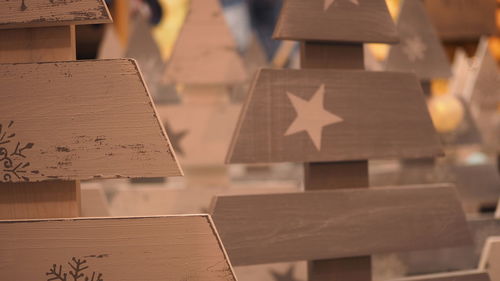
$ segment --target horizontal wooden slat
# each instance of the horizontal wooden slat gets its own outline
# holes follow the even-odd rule
[[[368,189],[347,189],[341,190],[267,195],[221,196],[214,201],[212,211],[213,217],[229,256],[234,265],[246,265],[290,261],[362,256],[380,253],[416,250],[440,247],[448,247],[470,243],[467,227],[461,207],[453,187],[444,185],[427,186],[395,187]]]
[[[398,279],[392,281],[490,281],[488,273],[483,271],[463,271],[457,272],[443,273],[426,275],[404,278]]]
[[[361,160],[379,158],[407,158],[434,157],[442,153],[440,144],[427,110],[419,83],[413,74],[402,73],[315,69],[301,70],[275,70],[265,69],[260,71],[248,95],[235,131],[226,161],[230,163],[289,162],[319,162]],[[326,124],[317,132],[318,124]]]
[[[121,59],[114,60],[16,64],[0,64],[0,99],[5,102],[0,103],[0,157],[3,168],[0,173],[0,181],[8,182],[39,181],[57,179],[73,180],[78,179],[127,177],[156,177],[181,175],[181,173],[163,127],[159,121],[137,66],[133,60]]]
[[[73,280],[70,276],[71,265],[76,265],[74,260],[86,261],[81,267],[89,266],[81,272],[91,280],[152,281],[177,280],[192,280],[227,281],[236,280],[209,216],[204,215],[191,216],[140,217],[130,218],[41,220],[29,221],[0,221],[0,275],[3,280],[65,280],[63,279],[49,279],[56,277],[54,273],[50,273],[52,268],[58,275],[61,265],[61,274],[67,273],[68,280]],[[90,279],[94,271],[96,279]],[[98,274],[102,274],[101,279],[97,279]]]
[[[24,28],[31,27],[70,25],[88,24],[109,23],[113,21],[103,0],[74,0],[70,1],[62,0],[0,0],[0,29]],[[8,40],[7,37],[1,40]]]
[[[327,41],[357,42],[376,43],[396,43],[398,40],[397,32],[384,0],[309,0],[305,1],[301,0],[285,0],[273,37],[276,39],[288,40]]]

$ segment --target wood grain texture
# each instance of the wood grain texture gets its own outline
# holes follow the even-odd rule
[[[400,44],[391,46],[386,63],[386,69],[392,71],[404,71],[413,72],[422,80],[429,80],[437,78],[447,78],[451,76],[451,68],[443,47],[426,11],[422,0],[404,0],[402,5],[397,24],[398,33],[400,37]]]
[[[190,216],[139,217],[131,218],[38,220],[34,221],[0,221],[0,274],[4,280],[38,280],[54,274],[45,275],[55,265],[57,273],[61,264],[63,273],[71,270],[68,263],[74,264],[73,258],[86,260],[87,269],[80,272],[90,278],[93,272],[102,274],[102,279],[128,281],[139,280],[148,281],[181,280],[192,280],[227,281],[236,280],[228,260],[209,216],[203,215]]]
[[[304,186],[306,190],[332,189],[347,188],[365,188],[369,187],[368,161],[355,161],[353,162],[336,162],[314,163],[304,163]]]
[[[5,102],[0,104],[1,120],[1,155],[4,169],[0,175],[0,181],[9,182],[54,180],[52,179],[71,180],[98,178],[175,176],[182,174],[163,128],[157,117],[155,110],[134,60],[115,60],[22,64],[0,64],[0,96]]]
[[[363,44],[351,44],[329,43],[306,42],[302,42],[300,50],[301,50],[301,68],[324,68],[347,69],[364,69],[364,65]]]
[[[40,27],[66,25],[92,24],[105,23],[110,23],[112,20],[106,5],[103,0],[73,0],[69,1],[61,0],[0,0],[0,29],[7,29],[33,27]]]
[[[392,281],[489,281],[491,280],[487,272],[474,270],[475,271],[465,271],[445,273],[434,274],[426,275],[396,279]]]
[[[483,251],[479,265],[479,268],[488,272],[492,281],[500,281],[500,236],[495,236],[497,237],[492,237],[488,238]]]
[[[404,188],[350,189],[330,191],[314,191],[299,193],[272,195],[224,196],[216,197],[213,203],[212,215],[233,265],[244,265],[301,260],[307,260],[362,256],[379,253],[456,246],[468,243],[470,240],[462,211],[454,190],[451,186],[436,185],[434,186],[417,186]]]
[[[30,219],[62,217],[78,217],[80,214],[80,183],[76,181],[44,181],[46,182],[26,183],[0,183],[0,219]]]
[[[415,76],[411,74],[340,70],[312,69],[304,70],[273,70],[265,69],[260,71],[250,90],[239,119],[226,160],[228,163],[285,162],[317,162],[362,160],[378,158],[393,158],[433,157],[441,154],[441,147],[428,113],[420,87]],[[314,109],[339,116],[343,121],[323,127],[320,135],[321,145],[319,150],[306,130],[286,135],[289,128],[299,115],[289,96],[294,96],[296,100],[310,101],[324,84],[324,93],[323,108],[318,107]],[[317,117],[313,115],[307,121],[312,125],[317,126]]]
[[[20,29],[0,29],[0,63],[44,62],[53,61],[72,60],[76,60],[75,41],[75,26],[56,26],[54,27],[28,28]]]
[[[244,82],[247,78],[246,70],[242,59],[238,53],[236,47],[236,43],[228,27],[218,0],[192,0],[190,3],[190,9],[176,44],[165,74],[165,80],[170,83],[203,84],[235,84]]]
[[[308,281],[342,281],[351,280],[353,281],[372,280],[372,263],[371,256],[364,256],[362,257],[343,258],[337,259],[321,260],[309,261],[308,266]]]
[[[306,1],[298,0],[285,0],[273,35],[274,39],[285,40],[314,41],[328,41],[378,43],[396,43],[398,39],[397,31],[389,13],[386,4],[384,0],[358,1],[357,6],[353,1],[343,0],[337,0],[325,10],[325,0],[310,0]]]
[[[478,38],[483,35],[494,34],[497,32],[495,20],[496,0],[429,0],[425,2],[426,8],[441,38],[448,41],[465,41]]]

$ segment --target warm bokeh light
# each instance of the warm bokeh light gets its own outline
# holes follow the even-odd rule
[[[449,83],[447,79],[435,79],[432,81],[431,90],[432,94],[436,96],[441,96],[449,93]]]
[[[154,28],[153,33],[155,39],[160,47],[163,59],[166,60],[170,57],[173,50],[173,47],[178,36],[187,14],[189,9],[189,0],[159,0],[163,8],[165,15],[160,22],[157,27]]]
[[[367,44],[370,50],[378,61],[382,61],[386,59],[387,56],[389,51],[390,45],[386,44]],[[395,22],[396,20],[399,12],[401,0],[386,0],[387,6],[392,17]]]
[[[429,100],[428,105],[432,120],[437,131],[443,133],[451,132],[458,128],[463,119],[464,115],[464,109],[462,103],[453,95],[448,94],[446,95],[434,96]]]

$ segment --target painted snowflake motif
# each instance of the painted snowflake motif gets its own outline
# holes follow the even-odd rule
[[[425,55],[425,51],[427,50],[427,46],[425,44],[419,36],[414,36],[405,40],[404,40],[402,48],[403,48],[403,52],[407,55],[408,59],[412,62],[417,62],[415,61],[420,60],[424,59]]]
[[[63,266],[54,264],[52,266],[46,274],[47,278],[47,281],[104,281],[101,273],[93,272],[87,275],[86,272],[89,267],[85,259],[76,259],[74,256],[71,261],[67,263],[71,269],[67,272],[63,270]]]

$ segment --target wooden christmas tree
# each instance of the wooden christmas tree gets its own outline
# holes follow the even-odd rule
[[[227,158],[227,163],[305,162],[304,193],[219,197],[214,201],[212,213],[234,265],[243,265],[297,260],[309,260],[309,280],[371,280],[371,254],[460,245],[469,241],[463,213],[453,188],[446,185],[378,188],[368,189],[368,160],[383,158],[410,158],[433,157],[443,154],[427,111],[421,89],[415,75],[406,73],[376,72],[364,71],[363,42],[395,43],[398,39],[396,30],[383,0],[287,0],[284,4],[275,32],[276,39],[291,39],[301,41],[301,70],[261,70],[254,81],[240,116]]]
[[[88,0],[74,1],[33,1],[5,1],[0,8],[0,84],[2,100],[0,107],[0,219],[0,276],[6,280],[46,280],[51,281],[84,280],[88,281],[127,280],[161,281],[166,278],[176,280],[235,280],[230,264],[209,215],[86,219],[80,218],[79,180],[131,177],[177,176],[182,174],[164,129],[160,122],[136,62],[128,59],[84,61],[75,61],[74,24],[105,23],[111,20],[103,1]]]

